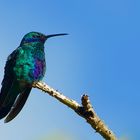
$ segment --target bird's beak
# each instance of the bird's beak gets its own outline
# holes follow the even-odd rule
[[[51,37],[59,36],[68,35],[67,33],[63,33],[59,34],[56,34],[46,35],[46,40]]]

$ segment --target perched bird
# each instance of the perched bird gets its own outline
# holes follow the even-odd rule
[[[51,37],[57,36],[68,35],[64,33],[60,34],[44,35],[44,34],[37,32],[30,32],[25,35],[22,40],[19,47],[16,49],[8,56],[7,61],[5,67],[4,76],[0,93],[0,119],[4,118],[6,116],[5,122],[8,122],[15,118],[19,112],[20,112],[24,105],[31,91],[32,87],[32,83],[40,81],[43,77],[46,69],[45,56],[44,48],[44,44],[47,39]]]

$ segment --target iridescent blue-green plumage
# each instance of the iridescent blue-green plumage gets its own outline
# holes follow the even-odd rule
[[[15,118],[20,111],[24,105],[29,95],[32,88],[32,83],[35,82],[40,81],[43,77],[45,73],[46,67],[45,59],[44,46],[45,41],[50,37],[62,35],[67,35],[65,34],[59,34],[49,35],[47,36],[41,33],[35,32],[30,32],[24,36],[19,47],[10,54],[7,60],[5,67],[4,78],[2,82],[2,86],[0,94],[0,119],[4,118],[6,116],[5,122],[8,122]]]

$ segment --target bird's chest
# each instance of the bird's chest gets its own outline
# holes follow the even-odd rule
[[[43,50],[38,49],[38,50],[29,49],[27,50],[28,49],[20,51],[18,57],[16,61],[16,64],[14,69],[16,76],[18,80],[28,82],[30,83],[41,80],[43,78],[46,68],[45,59],[45,55]]]
[[[31,75],[34,79],[35,80],[41,80],[43,77],[45,73],[46,67],[45,63],[45,59],[43,59],[35,58],[34,61],[34,67],[31,71]]]

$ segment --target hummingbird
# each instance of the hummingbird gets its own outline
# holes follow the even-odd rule
[[[66,33],[56,34],[47,35],[37,32],[30,32],[25,35],[21,41],[20,45],[8,56],[4,70],[4,77],[2,81],[2,85],[0,93],[0,119],[6,117],[5,121],[4,122],[6,123],[14,119],[19,113],[23,107],[30,93],[32,88],[32,84],[41,80],[44,76],[46,69],[44,45],[47,39],[52,37],[59,36],[67,35]]]

